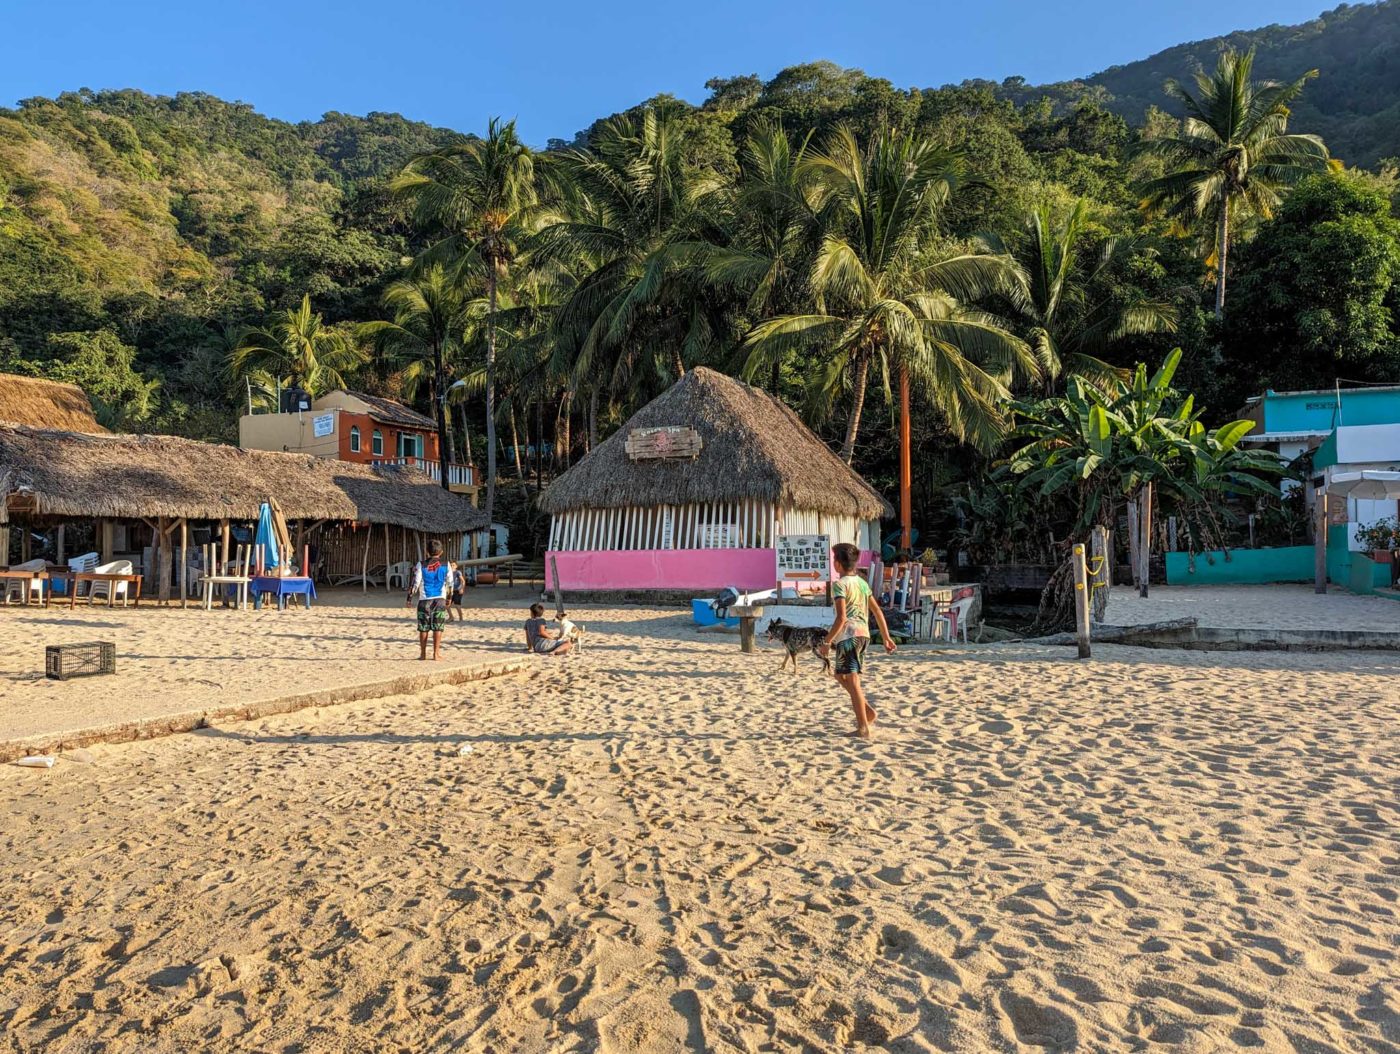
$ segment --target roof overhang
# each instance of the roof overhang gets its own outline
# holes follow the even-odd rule
[[[1319,441],[1327,437],[1330,431],[1298,431],[1296,432],[1268,432],[1256,434],[1248,434],[1240,441],[1248,443],[1291,442],[1315,439]]]

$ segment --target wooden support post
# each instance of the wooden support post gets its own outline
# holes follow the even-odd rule
[[[219,573],[225,573],[230,553],[231,530],[229,520],[225,519],[221,521],[221,532]]]
[[[1140,588],[1140,567],[1139,550],[1141,539],[1139,527],[1138,502],[1136,498],[1128,501],[1126,510],[1127,516],[1129,563],[1132,584],[1135,590]]]
[[[1141,541],[1139,547],[1139,558],[1141,562],[1140,587],[1140,595],[1143,599],[1148,597],[1150,573],[1150,556],[1152,548],[1152,537],[1151,532],[1153,496],[1153,485],[1149,483],[1144,486],[1140,514]]]
[[[1111,537],[1106,527],[1098,526],[1091,531],[1090,555],[1096,571],[1090,578],[1092,585],[1092,592],[1090,609],[1092,622],[1102,623],[1107,608],[1112,580],[1112,554]]]
[[[556,616],[561,619],[564,615],[565,609],[557,566],[557,560],[552,554],[550,558],[550,568],[555,602]]]
[[[362,592],[367,594],[368,582],[367,575],[369,554],[372,542],[373,534],[373,530],[372,525],[367,525],[366,538],[362,562]]]
[[[392,563],[390,526],[387,522],[385,525],[385,553],[386,559],[384,580],[385,584],[386,593],[390,592],[389,579],[389,565]]]
[[[740,640],[741,652],[752,654],[755,650],[756,623],[758,619],[763,617],[764,611],[763,607],[759,605],[741,605],[730,608],[730,613],[739,618]]]
[[[168,605],[170,598],[172,562],[170,532],[174,525],[167,525],[167,519],[161,516],[158,520],[158,528],[156,534],[158,577],[158,601],[163,606]]]
[[[1324,488],[1315,488],[1314,493],[1314,507],[1315,529],[1314,556],[1315,594],[1323,594],[1327,593],[1327,544],[1328,524],[1326,492]]]
[[[1086,571],[1085,549],[1083,544],[1077,544],[1073,546],[1072,565],[1074,578],[1075,598],[1076,633],[1078,649],[1078,657],[1082,659],[1090,657],[1090,603],[1088,577]]]
[[[101,564],[112,563],[115,543],[115,526],[111,520],[103,518],[98,522],[98,546]]]
[[[20,550],[21,562],[29,562],[31,558],[31,548],[32,544],[30,528],[26,525],[20,528]]]
[[[61,524],[56,528],[55,551],[55,558],[54,563],[62,565],[65,561],[65,534],[66,532],[65,525]]]
[[[180,554],[181,562],[179,570],[179,585],[181,596],[181,607],[185,609],[188,605],[188,520],[182,517],[179,522],[180,530]]]

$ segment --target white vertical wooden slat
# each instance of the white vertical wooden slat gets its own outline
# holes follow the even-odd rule
[[[635,526],[635,509],[630,506],[624,508],[623,515],[622,535],[619,548],[630,551],[633,547],[632,538],[632,532]]]
[[[621,510],[616,508],[612,508],[609,513],[608,530],[606,542],[606,549],[613,550],[620,548],[617,536],[618,521],[620,517]]]

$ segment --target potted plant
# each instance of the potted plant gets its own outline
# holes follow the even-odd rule
[[[1400,522],[1392,518],[1377,520],[1369,525],[1359,526],[1354,539],[1366,549],[1370,558],[1377,563],[1393,564],[1395,560],[1395,550],[1400,541]]]

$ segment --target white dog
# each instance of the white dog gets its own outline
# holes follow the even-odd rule
[[[562,639],[573,641],[573,651],[577,652],[581,651],[582,640],[585,633],[585,627],[575,623],[564,613],[560,613],[556,621]]]

